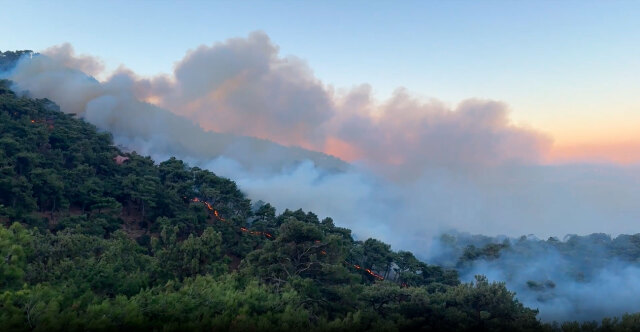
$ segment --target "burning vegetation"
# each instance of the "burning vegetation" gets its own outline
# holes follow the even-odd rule
[[[191,202],[202,203],[212,215],[215,219],[223,222],[227,222],[227,220],[221,216],[217,210],[213,208],[212,204],[203,199],[197,197],[191,198]],[[274,238],[272,234],[264,231],[251,230],[246,227],[239,226],[237,228],[240,232],[252,235],[263,236],[269,239],[273,240]],[[381,275],[374,272],[370,269],[362,269],[360,265],[352,264],[345,260],[345,263],[353,267],[357,270],[361,270],[365,272],[369,275],[378,280],[384,280],[385,278]],[[327,255],[327,252],[324,250],[320,250],[320,255]],[[316,240],[313,242],[316,244],[322,244],[322,241]]]
[[[15,96],[7,87],[8,82],[0,82],[0,258],[0,324],[3,330],[19,331],[98,330],[220,330],[229,331],[318,330],[363,330],[512,331],[549,329],[536,319],[536,311],[523,306],[505,286],[479,277],[472,283],[461,283],[455,271],[422,262],[409,252],[394,252],[389,245],[375,239],[355,240],[349,229],[337,227],[329,217],[321,220],[311,212],[285,210],[279,214],[268,203],[254,209],[234,182],[173,158],[159,163],[135,153],[126,154],[129,160],[119,165],[113,159],[124,153],[114,146],[111,137],[85,122],[51,109],[44,101]],[[55,116],[55,127],[47,130],[34,120]],[[638,317],[622,319],[620,325]]]

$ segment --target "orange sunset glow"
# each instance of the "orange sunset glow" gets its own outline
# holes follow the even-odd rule
[[[621,164],[625,165],[639,163],[640,161],[640,143],[632,142],[624,142],[622,143],[613,143],[607,144],[589,143],[573,145],[554,145],[547,156],[546,161],[550,163],[585,162],[607,162]]]

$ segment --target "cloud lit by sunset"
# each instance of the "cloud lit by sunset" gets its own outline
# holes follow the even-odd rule
[[[593,330],[639,325],[640,309],[640,43],[640,2],[573,1],[250,1],[59,1],[53,2],[8,1],[2,4],[3,33],[0,54],[0,250],[10,269],[0,266],[0,289],[8,314],[0,313],[0,324],[10,330],[126,329],[128,321],[139,330],[342,330],[560,330],[570,328]],[[590,320],[636,312],[596,325]],[[46,322],[71,320],[46,329]],[[288,318],[281,325],[280,310]]]
[[[577,222],[582,229],[598,230],[598,219],[627,204],[627,198],[604,200],[602,192],[634,192],[635,174],[627,170],[640,162],[639,94],[634,90],[640,71],[632,51],[640,42],[624,32],[638,20],[613,20],[615,24],[603,26],[592,17],[596,3],[580,8],[556,4],[525,5],[513,3],[499,8],[509,13],[500,24],[491,19],[490,5],[442,4],[426,11],[431,19],[416,19],[406,12],[402,19],[414,22],[408,34],[406,27],[375,24],[360,6],[348,6],[344,10],[370,29],[350,34],[360,28],[350,21],[336,22],[337,30],[325,25],[322,35],[307,30],[304,40],[291,40],[281,27],[282,20],[272,21],[260,11],[250,14],[265,25],[236,31],[226,15],[217,18],[226,24],[223,33],[209,26],[210,16],[200,21],[196,12],[189,28],[204,32],[208,40],[171,39],[172,48],[147,38],[118,52],[118,45],[97,54],[87,45],[93,42],[77,36],[68,44],[64,39],[52,47],[50,39],[38,49],[44,55],[19,64],[11,76],[16,89],[54,100],[67,112],[75,113],[113,135],[116,143],[160,159],[174,155],[237,179],[253,198],[264,199],[266,188],[279,187],[280,198],[268,197],[282,206],[304,206],[354,222],[384,220],[386,200],[405,203],[407,219],[428,216],[431,222],[421,225],[426,233],[441,227],[516,233],[528,228],[546,232],[582,205],[592,206],[596,210],[567,221],[567,231]],[[355,215],[323,200],[340,195],[353,204],[374,204],[381,209],[375,216]],[[608,173],[606,185],[592,187],[588,172]],[[626,229],[634,213],[620,217],[618,229]],[[294,188],[302,186],[314,198],[301,199]],[[460,21],[443,20],[439,13],[455,12]],[[338,187],[349,182],[350,190],[335,192],[329,183]],[[468,209],[458,211],[450,206],[462,200]],[[598,28],[610,29],[606,39],[596,33]],[[590,31],[591,44],[581,42],[586,30]],[[117,13],[126,16],[135,14],[135,10]],[[121,34],[138,35],[136,28]],[[296,29],[309,29],[314,25],[304,24]],[[602,61],[604,54],[617,61]],[[521,217],[522,211],[537,211]]]

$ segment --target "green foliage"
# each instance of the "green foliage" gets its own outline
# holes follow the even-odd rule
[[[20,285],[23,281],[26,265],[26,259],[27,255],[31,249],[31,244],[32,238],[25,228],[18,223],[13,223],[9,229],[0,228],[0,259],[4,260],[0,264],[0,289],[10,288],[14,288]]]
[[[38,55],[30,50],[21,50],[19,51],[8,51],[0,52],[0,72],[11,70],[22,56],[27,56]]]
[[[188,277],[207,274],[216,275],[220,274],[226,270],[226,264],[222,261],[221,246],[221,237],[220,233],[214,231],[213,227],[209,227],[199,236],[195,236],[191,233],[188,238],[182,241],[178,241],[177,235],[178,227],[163,227],[160,237],[152,240],[153,255],[157,260],[162,273],[168,274],[168,278],[176,278],[181,280]]]
[[[329,217],[321,221],[311,212],[285,210],[280,216],[270,204],[263,204],[252,213],[250,203],[233,182],[173,158],[156,165],[150,158],[120,151],[112,145],[111,137],[71,115],[64,115],[51,101],[19,97],[10,91],[8,81],[0,81],[0,223],[0,325],[5,330],[61,331],[66,330],[145,330],[154,331],[215,330],[252,331],[327,330],[341,331],[364,330],[387,331],[406,330],[457,331],[534,330],[542,328],[534,310],[523,307],[503,285],[478,277],[475,283],[461,285],[456,272],[421,262],[411,252],[393,252],[389,245],[375,239],[355,242],[349,229],[337,227]],[[467,259],[497,256],[504,247],[496,246],[466,250]],[[601,328],[637,326],[638,316],[623,316],[621,320],[604,321]],[[129,158],[121,165],[114,161],[117,155]],[[570,323],[561,329],[574,329]]]

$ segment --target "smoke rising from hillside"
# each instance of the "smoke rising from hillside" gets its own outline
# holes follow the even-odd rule
[[[22,60],[10,75],[17,91],[27,91],[35,97],[47,97],[60,104],[62,110],[79,114],[102,129],[113,133],[116,143],[160,159],[175,155],[233,178],[253,197],[276,203],[279,208],[307,208],[333,217],[347,226],[366,219],[364,229],[376,225],[395,229],[384,239],[394,243],[393,234],[407,231],[420,237],[445,229],[461,229],[469,232],[549,235],[606,231],[614,233],[633,231],[631,226],[640,216],[640,210],[635,203],[640,196],[639,176],[634,167],[595,165],[544,166],[538,163],[548,147],[549,138],[533,130],[512,125],[509,120],[507,107],[500,102],[469,99],[452,109],[437,100],[421,100],[400,89],[391,99],[377,102],[366,85],[338,94],[315,78],[306,64],[292,57],[279,57],[277,48],[264,33],[255,33],[246,38],[237,38],[191,51],[176,65],[174,74],[142,79],[123,67],[101,83],[82,72],[102,69],[100,60],[87,56],[77,56],[68,44],[43,51],[45,55]],[[247,137],[256,136],[292,146],[302,146],[353,160],[349,165],[323,154]],[[324,195],[328,198],[350,196],[342,201],[319,203]],[[268,193],[267,185],[284,189]]]
[[[112,133],[116,143],[152,157],[158,161],[174,156],[233,179],[251,199],[269,201],[280,210],[301,208],[334,218],[338,225],[351,228],[359,238],[375,237],[393,245],[394,249],[411,249],[423,258],[430,257],[430,239],[444,231],[460,230],[472,233],[517,235],[534,234],[543,237],[573,233],[635,233],[634,225],[640,218],[640,173],[638,168],[609,165],[544,165],[539,162],[549,148],[550,138],[532,129],[513,125],[509,120],[508,107],[502,102],[469,99],[452,108],[437,100],[421,100],[401,88],[388,100],[376,101],[368,85],[338,91],[315,78],[310,68],[300,58],[279,56],[277,48],[264,33],[255,33],[246,38],[238,38],[192,50],[177,64],[173,73],[145,79],[123,67],[103,81],[98,81],[86,74],[99,75],[102,65],[97,58],[75,55],[69,45],[54,47],[31,59],[23,59],[8,76],[15,82],[14,89],[40,98],[47,97],[58,103],[63,111],[78,114],[101,129]],[[318,152],[323,152],[348,160],[349,164]]]
[[[588,321],[640,311],[640,303],[636,300],[640,290],[640,266],[634,262],[639,252],[638,242],[640,235],[631,236],[623,235],[613,239],[605,234],[594,234],[583,237],[572,235],[561,241],[557,239],[541,240],[532,237],[516,239],[491,238],[461,234],[455,234],[442,238],[434,243],[435,249],[430,260],[446,266],[457,266],[463,280],[471,281],[476,274],[486,275],[490,280],[505,281],[508,289],[516,292],[518,299],[528,306],[540,310],[539,317],[545,321],[562,321],[570,317],[575,320]],[[508,246],[500,250],[499,257],[481,257],[471,260],[454,261],[472,244],[475,248],[482,248],[488,244],[506,245]]]
[[[422,101],[399,88],[389,100],[379,102],[374,99],[370,87],[365,85],[338,93],[315,78],[310,68],[298,58],[279,56],[278,49],[264,33],[256,32],[245,39],[239,38],[192,50],[177,64],[172,75],[146,79],[136,79],[135,88],[137,97],[192,119],[205,129],[263,138],[287,145],[293,145],[331,154],[346,160],[364,162],[371,166],[392,165],[403,170],[397,174],[419,175],[422,169],[429,166],[458,167],[501,164],[505,162],[536,162],[546,150],[550,140],[536,131],[512,125],[509,120],[507,106],[500,102],[472,99],[464,101],[453,109],[436,100]]]

